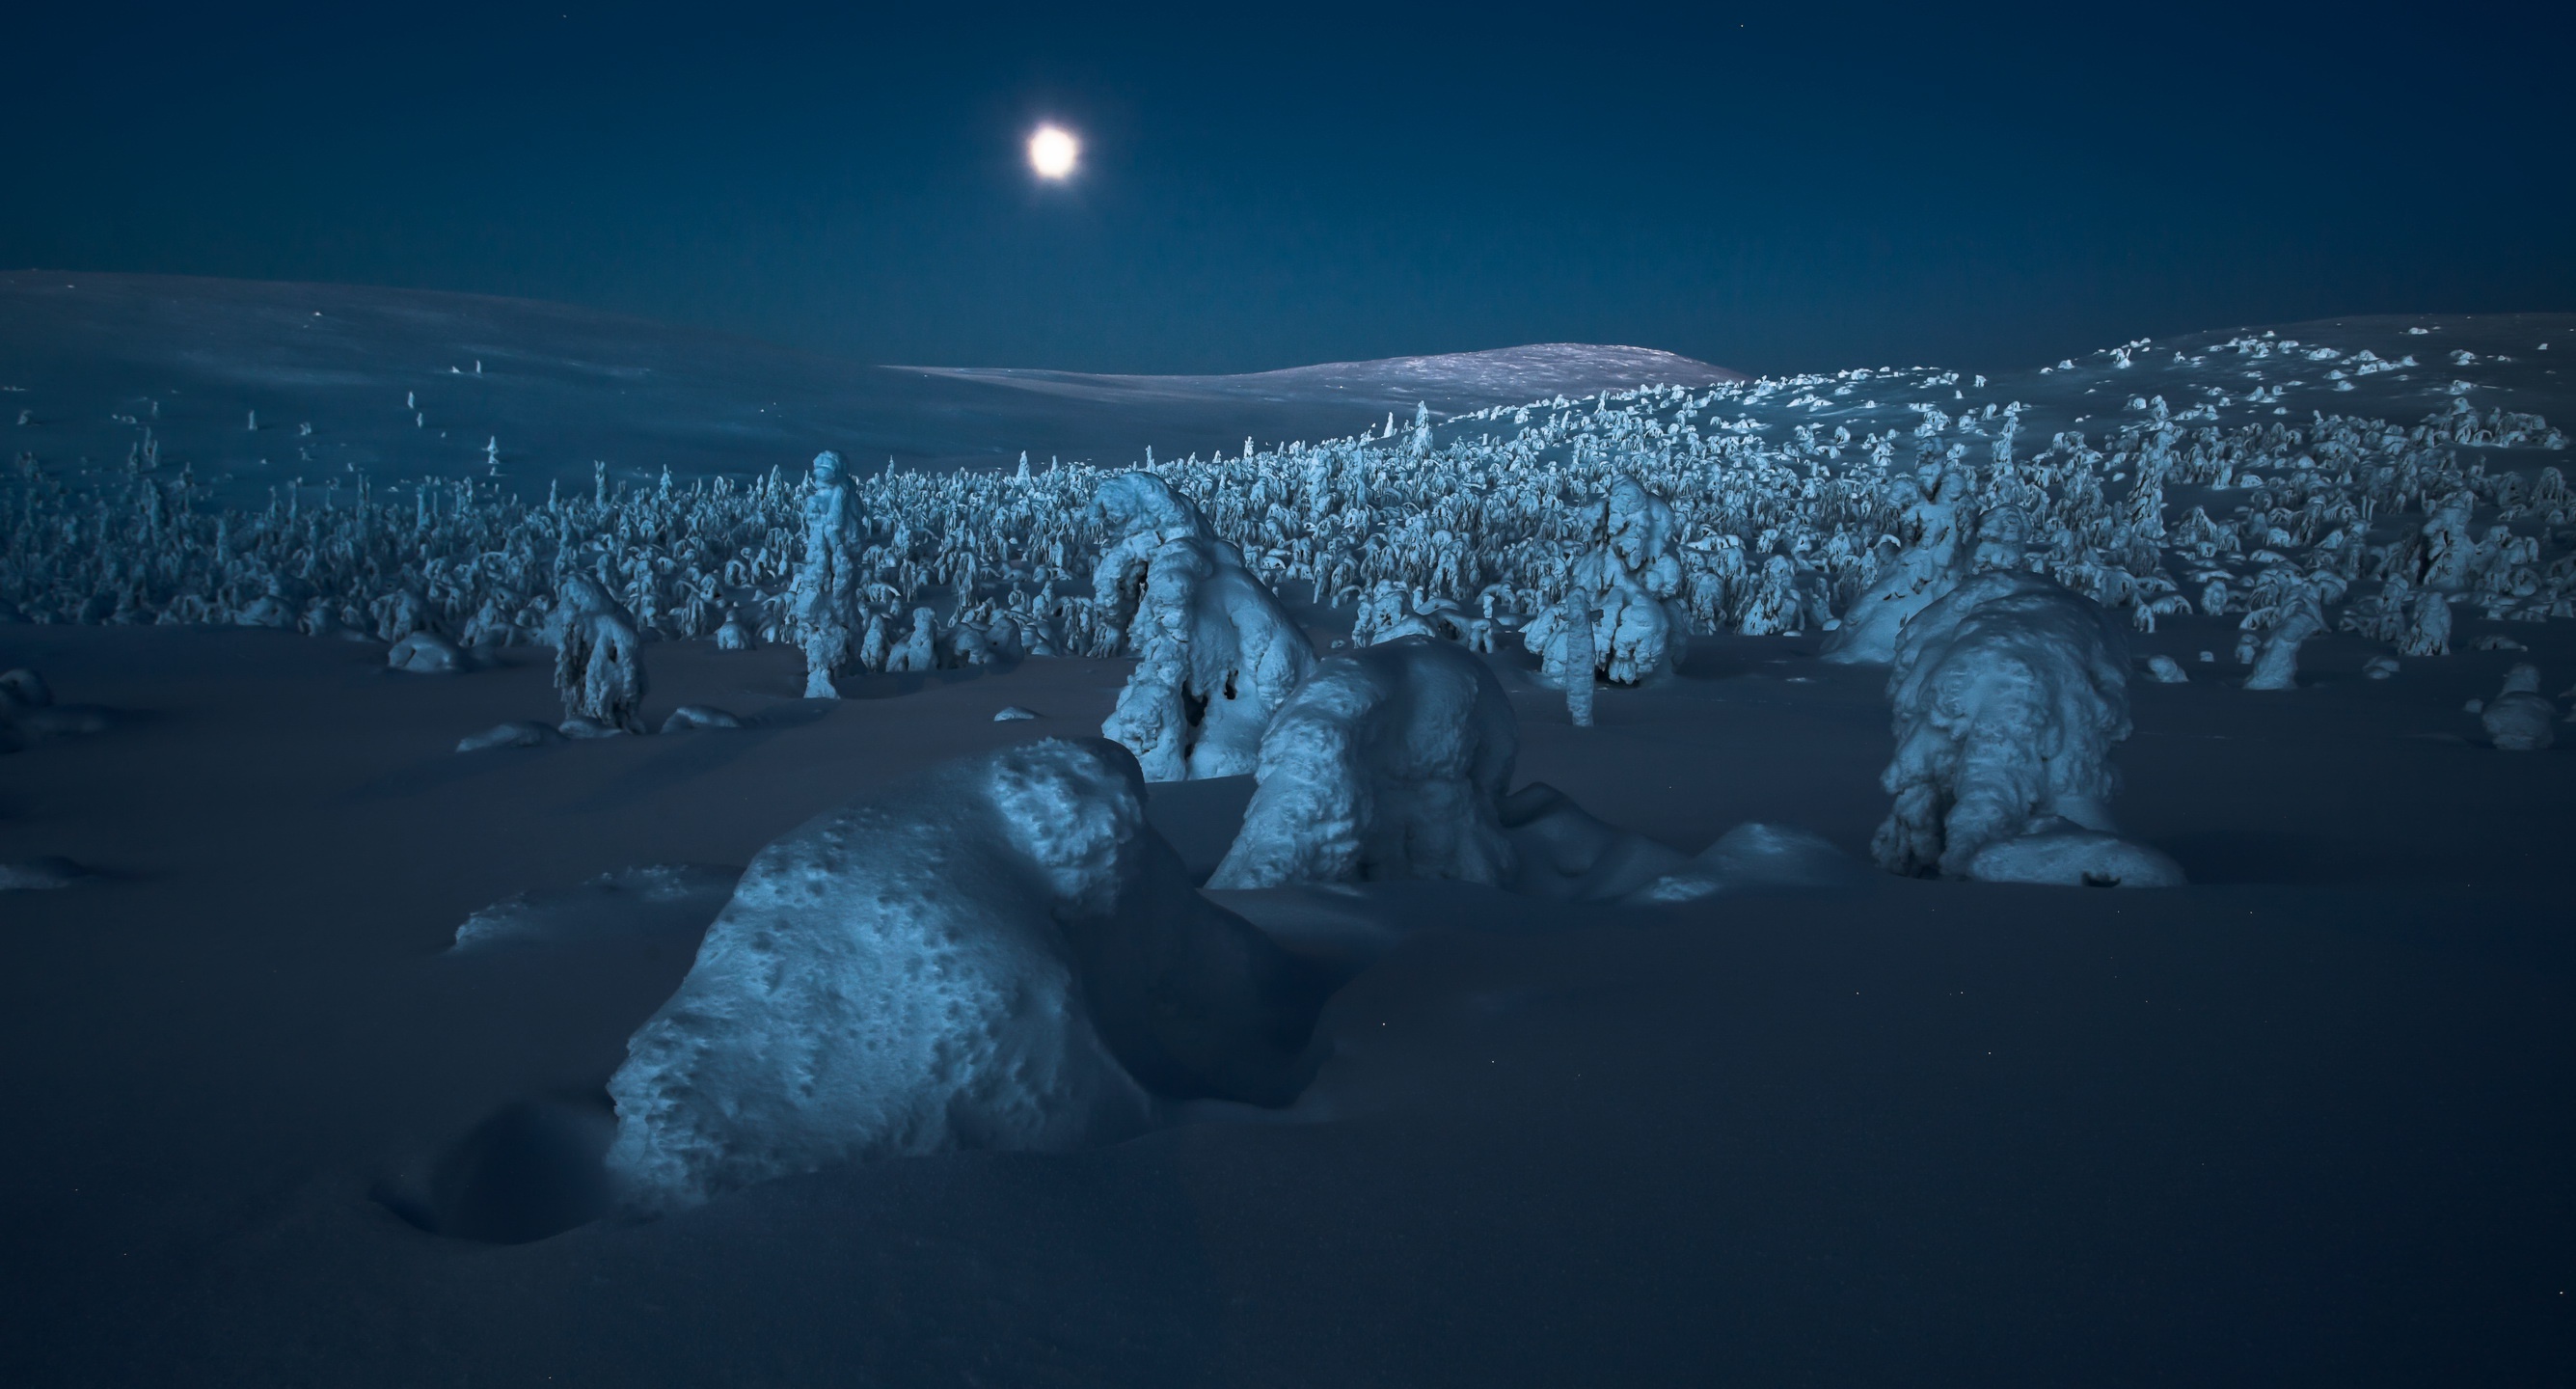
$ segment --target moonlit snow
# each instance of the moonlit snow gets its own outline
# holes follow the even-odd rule
[[[1499,819],[1499,802],[1510,781],[1518,744],[1513,712],[1497,680],[1485,664],[1459,648],[1417,636],[1324,660],[1277,713],[1260,744],[1257,784],[1239,836],[1208,884],[1220,889],[1421,877],[1491,884],[1507,880],[1512,851]]]
[[[1111,743],[1045,740],[947,766],[813,820],[755,857],[676,994],[634,1037],[610,1088],[619,1116],[609,1163],[629,1202],[646,1207],[684,1205],[753,1182],[851,1161],[969,1148],[1052,1150],[1111,1140],[1142,1130],[1154,1112],[1148,1090],[1276,1102],[1293,1091],[1293,1063],[1305,1040],[1290,966],[1250,926],[1194,894],[1166,843],[1143,822],[1142,781],[1131,756]]]
[[[2178,871],[2157,855],[2134,853],[2117,838],[2108,807],[2119,783],[2110,750],[2129,736],[2126,645],[2098,605],[2046,579],[1999,571],[1970,579],[1904,625],[1888,688],[1896,716],[1897,753],[1881,780],[1896,802],[1872,845],[1880,866],[1899,875],[1934,870],[1951,877],[2136,886],[2178,883]],[[2018,841],[2044,838],[2039,849]]]
[[[751,348],[693,369],[685,335],[493,302],[112,285],[79,352],[15,348],[79,302],[0,275],[11,463],[0,479],[0,928],[18,1099],[45,1137],[10,1149],[19,1320],[59,1354],[27,1382],[497,1379],[1160,1382],[1648,1382],[1676,1338],[1722,1347],[1690,1370],[1778,1369],[1791,1342],[1845,1348],[1821,1377],[2056,1381],[2090,1360],[2264,1376],[2523,1383],[2545,1334],[2567,1107],[2564,672],[2576,659],[2576,500],[2566,489],[2555,317],[2360,319],[2135,341],[2029,372],[1874,366],[1752,380],[1633,348],[1541,348],[1187,380],[958,367],[872,375]]]
[[[1102,655],[1132,650],[1138,663],[1103,734],[1133,750],[1150,781],[1218,777],[1252,771],[1268,722],[1315,663],[1309,641],[1267,588],[1243,566],[1237,547],[1216,537],[1196,508],[1151,473],[1128,473],[1104,480],[1091,502],[1108,538],[1093,581]]]

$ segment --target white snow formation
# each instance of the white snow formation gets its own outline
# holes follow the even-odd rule
[[[1132,648],[1139,661],[1102,733],[1135,753],[1148,780],[1165,781],[1237,775],[1254,770],[1264,729],[1316,661],[1310,642],[1271,592],[1245,568],[1238,548],[1217,538],[1199,511],[1154,474],[1133,471],[1104,480],[1090,503],[1107,539],[1094,574],[1094,598],[1102,623],[1098,649],[1105,655]]]
[[[1666,608],[1681,590],[1683,572],[1672,548],[1678,527],[1673,506],[1628,477],[1614,481],[1607,498],[1590,517],[1589,541],[1565,568],[1564,600],[1542,611],[1523,631],[1525,648],[1541,658],[1543,671],[1573,692],[1578,670],[1619,685],[1634,685],[1671,670],[1678,660],[1678,636],[1687,629]]]
[[[729,1188],[844,1163],[959,1148],[1058,1150],[1136,1132],[1154,1117],[1150,1092],[1280,1103],[1293,1095],[1311,1016],[1294,966],[1264,936],[1194,892],[1169,846],[1144,822],[1142,779],[1131,754],[1105,741],[1043,740],[956,762],[818,817],[760,852],[710,929],[679,991],[630,1039],[628,1059],[609,1084],[619,1118],[609,1164],[629,1203],[647,1209],[691,1204]]]
[[[557,608],[555,685],[563,700],[567,721],[588,720],[619,730],[641,732],[640,709],[646,686],[640,651],[641,641],[632,618],[588,575],[574,573],[564,579]]]
[[[1888,683],[1898,750],[1880,780],[1895,804],[1873,840],[1874,857],[1889,873],[2029,881],[2023,851],[2004,849],[1992,865],[1980,865],[1987,852],[2024,836],[2058,834],[2066,826],[2097,833],[2093,860],[2055,838],[2047,862],[2075,874],[2059,881],[2145,884],[2126,849],[2119,851],[2107,805],[2118,787],[2109,752],[2131,732],[2126,700],[2126,643],[2098,605],[2038,575],[1999,571],[1971,577],[1904,626]]]
[[[1266,598],[1229,611],[1211,592],[1289,591],[1363,618],[1359,640],[1421,632],[1477,646],[1517,629],[1555,666],[1570,608],[1594,636],[1591,665],[1615,685],[1668,663],[1686,633],[1832,632],[1837,655],[1883,646],[1887,621],[1961,571],[2012,570],[2051,577],[2143,631],[2180,612],[2241,620],[2300,576],[2338,625],[2424,658],[2450,650],[2454,626],[2576,618],[2576,502],[2555,459],[2565,437],[2536,414],[2470,403],[2545,387],[2547,367],[2483,338],[2477,363],[2435,376],[2411,358],[2433,330],[2461,343],[2502,326],[2359,320],[2123,346],[1992,384],[1935,368],[1864,368],[1753,381],[1588,392],[1352,435],[1155,462],[1145,480],[1079,463],[1013,471],[811,470],[635,483],[594,467],[590,485],[519,497],[493,481],[284,480],[263,507],[216,505],[271,481],[237,478],[221,493],[143,420],[122,464],[24,454],[0,482],[0,622],[227,624],[374,641],[429,629],[469,647],[555,641],[575,576],[611,601],[636,639],[707,639],[794,644],[838,668],[909,670],[1160,644],[1190,594],[1190,637],[1250,610],[1259,633],[1285,632]],[[1139,690],[1130,738],[1156,778],[1198,774],[1208,665],[1258,667],[1250,647],[1158,670]],[[1258,734],[1220,714],[1205,760],[1248,770]],[[1147,603],[1153,556],[1169,551],[1177,592]],[[1305,656],[1282,640],[1273,700],[1284,698]]]
[[[1499,884],[1511,873],[1511,849],[1498,815],[1518,750],[1516,719],[1497,679],[1483,660],[1457,646],[1417,636],[1325,659],[1278,711],[1260,745],[1255,789],[1237,839],[1208,882],[1214,889],[1425,878]]]
[[[415,630],[396,640],[388,650],[387,663],[389,669],[416,674],[454,673],[464,668],[463,655],[455,645],[431,631]]]
[[[57,856],[43,856],[34,858],[0,862],[0,891],[30,891],[53,890],[71,887],[92,876],[90,872],[72,860]]]
[[[497,725],[481,733],[467,736],[458,742],[455,749],[460,754],[496,748],[537,746],[561,740],[562,735],[555,728],[534,721],[513,721]]]
[[[2510,751],[2541,751],[2554,745],[2556,706],[2542,693],[2539,669],[2528,663],[2519,663],[2508,672],[2499,694],[2483,706],[2481,720],[2496,749]]]
[[[2296,688],[2297,649],[2306,641],[2329,630],[2317,584],[2293,574],[2274,587],[2273,600],[2248,613],[2241,624],[2258,642],[2251,673],[2243,685],[2247,690],[2286,690]]]
[[[676,707],[663,723],[660,730],[664,734],[704,729],[738,729],[745,726],[740,718],[729,711],[709,705],[685,704]]]
[[[1906,622],[1956,586],[1963,568],[1961,511],[1971,484],[1965,472],[1946,468],[1928,486],[1902,478],[1894,484],[1902,500],[1892,537],[1900,546],[1879,574],[1842,615],[1840,626],[1824,640],[1820,658],[1843,664],[1887,664],[1895,658],[1899,632]]]
[[[451,950],[465,952],[516,945],[556,945],[658,932],[701,931],[725,902],[741,875],[738,869],[686,864],[649,866],[608,872],[566,891],[522,892],[474,912],[457,928]]]

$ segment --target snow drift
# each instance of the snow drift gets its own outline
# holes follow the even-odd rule
[[[679,991],[630,1039],[628,1059],[610,1083],[619,1118],[609,1162],[624,1201],[643,1209],[683,1206],[749,1183],[848,1162],[961,1148],[1056,1150],[1130,1134],[1151,1121],[1156,1094],[1284,1104],[1296,1091],[1316,993],[1297,965],[1246,923],[1196,894],[1169,846],[1144,823],[1141,776],[1131,755],[1106,741],[1043,740],[952,763],[818,817],[761,852],[717,918]]]
[[[1416,636],[1324,660],[1278,712],[1260,746],[1256,788],[1238,837],[1209,882],[1213,888],[1260,888],[1296,883],[1431,878],[1495,884],[1509,877],[1512,853],[1497,812],[1519,748],[1515,718],[1498,680],[1481,659],[1456,646]]]

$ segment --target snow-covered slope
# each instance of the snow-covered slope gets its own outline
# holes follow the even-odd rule
[[[11,456],[30,451],[50,463],[121,461],[150,426],[165,458],[241,500],[298,477],[491,477],[540,494],[549,480],[587,483],[597,459],[617,477],[759,473],[833,446],[864,472],[891,457],[908,467],[1004,464],[1020,455],[1123,462],[1153,448],[1165,456],[1347,434],[1423,402],[1444,415],[1561,391],[1592,392],[1662,380],[1706,383],[1735,378],[1724,369],[1646,350],[1562,345],[1317,366],[1238,377],[1149,377],[869,366],[730,336],[551,303],[427,291],[164,276],[25,271],[0,275],[0,420]]]

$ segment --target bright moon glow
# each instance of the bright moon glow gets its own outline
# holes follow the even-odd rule
[[[1080,148],[1078,140],[1066,130],[1050,125],[1039,128],[1028,140],[1029,162],[1040,177],[1052,180],[1060,180],[1068,177],[1075,167]]]

